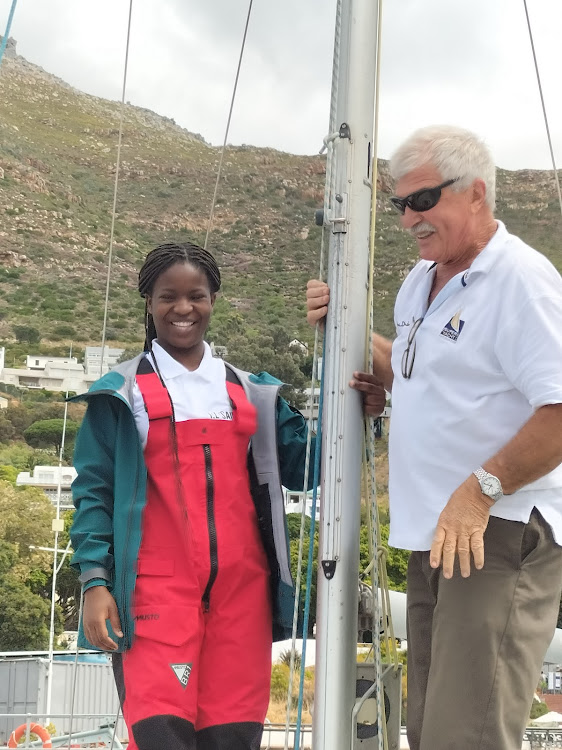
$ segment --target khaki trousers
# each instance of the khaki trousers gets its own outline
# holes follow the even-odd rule
[[[412,552],[408,569],[407,615],[408,619],[408,680],[407,713],[408,737],[411,750],[519,750],[545,653],[555,631],[562,585],[562,548],[554,543],[550,527],[535,508],[528,524],[491,517],[485,535],[485,565],[481,571],[472,570],[470,577],[463,580],[457,568],[452,579],[444,579],[441,571],[429,567],[429,552]]]

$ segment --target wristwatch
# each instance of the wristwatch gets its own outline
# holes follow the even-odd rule
[[[503,495],[503,489],[499,478],[488,472],[480,466],[473,473],[479,481],[482,493],[489,497],[495,504]]]

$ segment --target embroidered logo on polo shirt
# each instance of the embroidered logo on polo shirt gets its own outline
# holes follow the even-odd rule
[[[185,664],[170,664],[170,665],[181,685],[185,688],[187,687],[190,675],[192,668],[192,663],[187,663]]]
[[[456,342],[466,322],[460,319],[461,311],[459,310],[450,320],[445,326],[441,332],[441,335],[455,342]]]

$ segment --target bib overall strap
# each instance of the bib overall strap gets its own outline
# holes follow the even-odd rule
[[[137,371],[136,378],[137,383],[143,398],[149,421],[161,419],[170,419],[172,416],[172,406],[169,394],[146,356],[139,364]]]

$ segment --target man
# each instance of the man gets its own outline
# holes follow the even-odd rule
[[[392,343],[375,334],[374,373],[392,393],[393,409],[389,449],[391,530],[389,544],[412,550],[408,572],[408,736],[411,750],[519,750],[545,651],[555,630],[562,583],[562,382],[562,278],[547,259],[514,236],[493,215],[495,200],[495,168],[489,151],[475,135],[457,128],[442,126],[418,130],[395,152],[390,165],[397,194],[391,201],[400,212],[402,227],[416,238],[421,259],[402,284],[395,305],[396,340]],[[308,320],[313,324],[325,316],[330,292],[321,282],[308,282]],[[356,373],[352,385],[366,395],[366,411],[379,399],[373,377]]]

